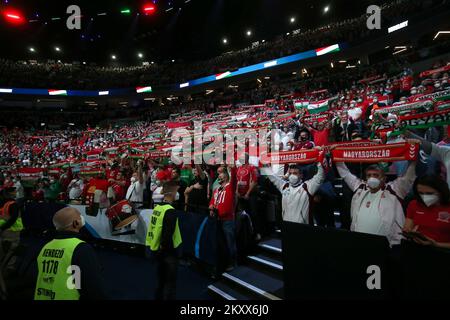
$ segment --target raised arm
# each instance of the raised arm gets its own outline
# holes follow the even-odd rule
[[[325,179],[325,175],[324,170],[320,162],[317,165],[318,170],[316,174],[309,180],[304,183],[306,184],[309,194],[313,195],[318,191],[321,185]]]
[[[346,165],[342,162],[338,162],[337,164],[336,162],[336,167],[339,174],[344,180],[348,186],[353,192],[357,190],[358,188],[363,182],[362,180],[358,178],[350,172]]]
[[[413,184],[416,177],[416,162],[412,161],[409,165],[407,170],[403,176],[396,179],[391,183],[391,186],[393,190],[399,197],[403,199],[408,194],[411,189]]]
[[[269,167],[264,167],[266,168],[262,168],[261,173],[262,174],[266,175],[269,179],[280,192],[282,192],[285,187],[287,183],[286,181],[282,179],[278,176],[273,174],[273,172],[271,168]]]

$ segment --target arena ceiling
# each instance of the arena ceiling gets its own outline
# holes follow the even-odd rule
[[[312,0],[301,1],[271,0],[162,0],[148,1],[116,0],[112,1],[100,0],[60,0],[56,1],[40,0],[31,1],[19,0],[2,0],[0,7],[2,14],[0,18],[0,34],[1,48],[0,57],[19,60],[60,60],[64,62],[81,61],[109,64],[135,65],[145,61],[187,61],[200,60],[250,46],[255,41],[269,40],[297,29],[304,30],[364,14],[368,5],[386,2],[381,0],[360,1]],[[66,12],[68,5],[77,4],[81,10],[81,30],[67,30],[66,21],[69,16]],[[19,23],[6,17],[4,13],[15,9],[23,20]],[[156,6],[148,15],[144,15],[144,8],[147,4]]]

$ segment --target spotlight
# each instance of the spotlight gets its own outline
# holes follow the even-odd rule
[[[248,35],[246,36],[251,36],[252,35],[252,31],[251,30],[247,30],[246,34]]]
[[[24,22],[25,20],[22,14],[22,13],[17,10],[13,9],[5,9],[7,10],[3,11],[3,16],[4,14],[5,19],[11,23],[16,24],[20,24]]]
[[[35,52],[36,50],[32,47],[30,47],[29,50],[31,52]]]
[[[327,13],[329,11],[330,7],[329,6],[325,6],[327,7],[324,7],[323,11],[325,12],[323,13]]]
[[[223,44],[227,44],[228,42],[229,41],[225,38],[222,40]]]
[[[138,53],[138,57],[141,59],[145,56],[141,53]]]
[[[61,48],[57,47],[55,47],[55,51],[60,52],[61,52]]]
[[[156,7],[153,3],[149,3],[144,5],[142,11],[143,9],[144,14],[149,15],[147,14],[152,14],[156,12]]]
[[[291,23],[293,23],[297,20],[296,19],[295,17],[291,17],[290,20]]]
[[[116,60],[117,58],[117,56],[116,55],[112,55],[111,58],[112,60]]]

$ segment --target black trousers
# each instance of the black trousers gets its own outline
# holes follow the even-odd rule
[[[264,230],[264,220],[265,212],[260,211],[258,207],[258,196],[256,192],[252,192],[250,195],[248,200],[243,198],[239,198],[238,202],[239,201],[242,209],[244,209],[250,216],[251,217],[255,234],[257,233],[262,234]]]
[[[175,300],[176,296],[176,284],[178,264],[178,259],[177,255],[175,251],[171,252],[160,252],[156,253],[157,273],[157,286],[155,296],[155,300]]]

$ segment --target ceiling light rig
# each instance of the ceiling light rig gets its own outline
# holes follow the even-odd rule
[[[14,24],[21,24],[25,22],[25,19],[23,15],[19,10],[10,8],[8,8],[2,11],[3,18],[4,17],[9,23]]]

